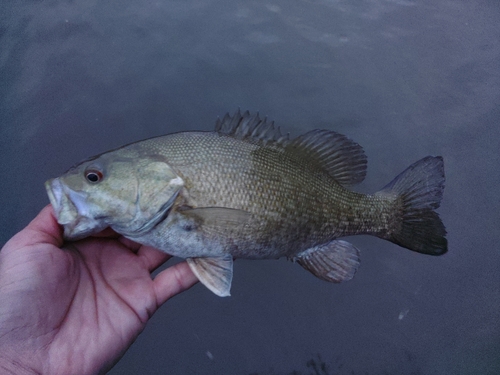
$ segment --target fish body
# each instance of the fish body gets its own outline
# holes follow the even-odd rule
[[[426,157],[411,166],[379,192],[369,195],[354,192],[348,188],[362,181],[366,173],[366,157],[360,145],[340,134],[326,130],[314,130],[294,139],[284,136],[273,124],[252,115],[238,112],[217,121],[215,132],[181,132],[137,142],[89,159],[72,168],[61,177],[47,181],[46,187],[58,220],[64,227],[65,238],[69,240],[81,238],[108,227],[139,243],[152,246],[173,255],[185,258],[201,282],[219,296],[229,295],[233,258],[268,259],[284,257],[294,260],[321,279],[338,282],[352,278],[359,264],[359,252],[353,245],[337,238],[349,235],[371,234],[421,253],[439,255],[447,252],[446,231],[435,210],[439,205],[444,187],[443,161],[441,157]]]

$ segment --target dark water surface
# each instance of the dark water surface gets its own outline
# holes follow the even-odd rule
[[[284,261],[236,261],[231,298],[219,298],[199,285],[165,304],[110,374],[500,374],[500,208],[499,199],[500,89],[500,6],[498,1],[441,0],[223,1],[98,1],[92,0],[48,1],[2,0],[0,7],[0,163],[1,189],[0,244],[26,225],[48,201],[42,182],[56,176],[81,159],[136,140],[180,130],[212,130],[215,117],[238,108],[261,111],[294,135],[319,127],[341,132],[363,145],[369,160],[368,176],[358,190],[371,193],[379,189],[411,163],[427,155],[444,155],[447,179],[445,195],[440,212],[449,232],[449,254],[437,258],[414,253],[382,240],[362,235],[351,240],[362,251],[362,265],[353,281],[337,286],[320,281],[297,265]]]

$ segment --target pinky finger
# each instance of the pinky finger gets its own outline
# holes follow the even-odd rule
[[[188,264],[184,261],[164,270],[157,275],[153,281],[157,305],[158,307],[174,296],[188,289],[195,284],[198,280],[191,270]]]

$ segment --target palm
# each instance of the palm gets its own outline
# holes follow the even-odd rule
[[[47,373],[94,373],[107,369],[115,363],[142,330],[149,318],[168,298],[192,285],[196,280],[185,263],[179,264],[164,271],[152,280],[150,272],[168,259],[168,255],[121,238],[99,237],[66,244],[61,250],[60,229],[55,223],[51,209],[47,208],[26,229],[29,233],[20,238],[21,231],[0,251],[0,292],[11,292],[20,296],[16,305],[1,306],[1,316],[15,316],[7,322],[0,321],[0,349],[5,342],[14,350],[39,353],[32,360],[32,369]],[[46,220],[52,220],[52,224],[47,225]],[[14,311],[23,311],[22,316]],[[28,329],[16,330],[20,326]],[[37,347],[26,347],[28,343]]]

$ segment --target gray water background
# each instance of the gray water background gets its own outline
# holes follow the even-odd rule
[[[294,135],[316,128],[332,129],[349,136],[363,146],[369,159],[368,175],[357,191],[374,193],[410,164],[427,155],[443,155],[448,180],[440,213],[449,231],[449,253],[438,258],[414,253],[368,235],[348,239],[362,250],[362,265],[353,281],[338,286],[320,281],[297,265],[284,261],[239,261],[235,264],[232,297],[220,299],[200,285],[166,303],[110,374],[500,374],[499,126],[500,112],[500,5],[498,1],[443,0],[231,1],[227,0],[145,1],[48,0],[42,1],[1,0],[0,9],[0,208],[0,245],[28,223],[48,201],[42,182],[58,175],[81,159],[140,139],[182,130],[212,130],[215,118],[240,107],[265,114]]]

